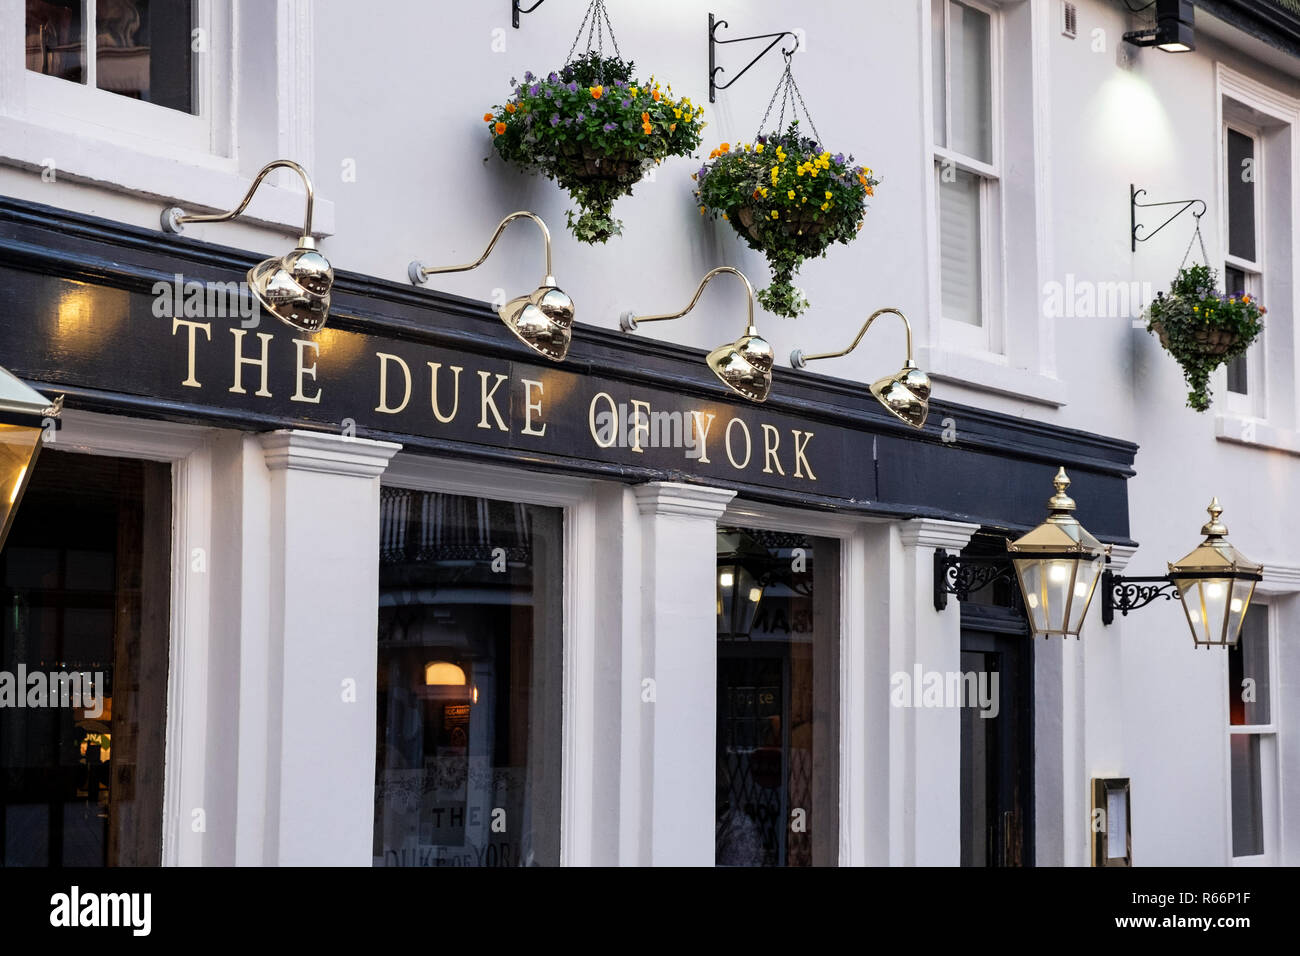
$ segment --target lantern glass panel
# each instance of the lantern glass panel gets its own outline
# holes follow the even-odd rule
[[[2,547],[30,476],[33,464],[39,451],[43,432],[39,426],[28,426],[0,423],[0,547]]]
[[[1104,556],[1099,555],[1088,561],[1079,561],[1073,586],[1069,625],[1067,633],[1078,635],[1104,567]]]

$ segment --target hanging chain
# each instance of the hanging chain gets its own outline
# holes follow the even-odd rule
[[[822,140],[793,77],[791,55],[786,54],[786,65],[765,111],[755,138],[763,133],[773,108],[779,95],[781,102],[777,125],[775,131],[777,135],[784,133],[786,112],[788,107],[792,121],[797,120],[799,111],[801,110],[817,142],[821,144]]]
[[[609,34],[615,57],[621,60],[622,58],[604,0],[592,0],[585,13],[565,62],[570,63],[586,31],[586,51],[591,52],[595,40],[595,51],[603,60],[603,42],[605,31]]]
[[[1191,252],[1193,244],[1199,239],[1203,261],[1207,268],[1210,264],[1209,257],[1203,236],[1201,232],[1200,225],[1201,215],[1193,213],[1195,221],[1195,226],[1193,235],[1185,252],[1179,268],[1180,272],[1186,265],[1187,259]]]

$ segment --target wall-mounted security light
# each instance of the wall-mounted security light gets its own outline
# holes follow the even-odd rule
[[[895,308],[882,308],[870,315],[851,344],[841,351],[807,355],[797,348],[791,354],[791,365],[802,370],[811,361],[847,355],[857,347],[876,318],[885,313],[895,314],[903,321],[906,331],[906,357],[904,365],[898,373],[879,380],[870,386],[870,391],[891,414],[915,428],[923,427],[928,415],[928,401],[931,394],[931,384],[928,375],[914,364],[912,353],[912,335],[909,321]]]
[[[744,283],[747,294],[747,323],[745,331],[735,342],[721,346],[708,354],[706,362],[717,378],[734,391],[755,402],[764,402],[770,392],[774,362],[774,352],[769,343],[760,336],[754,322],[754,295],[751,283],[739,270],[725,265],[712,270],[704,276],[689,304],[677,313],[642,316],[627,311],[620,318],[620,325],[625,332],[634,332],[640,323],[676,319],[685,315],[695,307],[708,283],[719,274],[726,273],[735,275]]]
[[[30,479],[43,442],[48,419],[57,419],[61,412],[63,400],[61,396],[52,403],[4,368],[0,367],[0,550],[3,547]]]
[[[1194,5],[1192,0],[1156,0],[1155,27],[1124,33],[1123,40],[1138,47],[1156,47],[1166,52],[1174,53],[1189,52],[1195,50],[1194,27]]]
[[[551,239],[549,230],[541,218],[530,212],[518,211],[507,216],[498,225],[485,250],[476,261],[462,265],[439,267],[426,267],[416,260],[408,265],[408,277],[413,284],[422,284],[429,275],[467,271],[477,268],[487,259],[507,225],[518,219],[528,219],[534,222],[542,232],[545,246],[545,275],[539,288],[529,294],[517,297],[499,308],[498,313],[502,321],[518,339],[535,351],[554,361],[561,361],[566,357],[570,344],[575,311],[574,303],[556,284],[552,271]]]
[[[286,255],[265,260],[247,272],[247,279],[253,292],[263,308],[280,320],[299,330],[315,332],[324,326],[328,317],[331,291],[334,275],[331,265],[318,250],[311,230],[314,199],[314,191],[310,177],[300,165],[290,160],[276,160],[262,168],[239,205],[233,210],[218,214],[187,214],[179,207],[171,207],[163,211],[161,218],[163,230],[176,234],[181,233],[185,223],[212,223],[232,220],[243,212],[266,176],[276,168],[290,168],[302,178],[306,192],[306,209],[304,225],[296,248]]]

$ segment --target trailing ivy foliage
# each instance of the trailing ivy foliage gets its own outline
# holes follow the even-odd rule
[[[1262,330],[1262,316],[1268,311],[1249,295],[1240,292],[1230,296],[1218,291],[1217,273],[1204,264],[1181,268],[1168,293],[1158,293],[1147,309],[1147,330],[1158,335],[1163,346],[1182,367],[1189,389],[1187,406],[1202,412],[1210,407],[1209,375],[1218,367],[1245,353]]]
[[[513,94],[504,104],[483,115],[500,157],[527,171],[543,174],[567,190],[578,208],[567,213],[569,231],[586,243],[605,242],[622,231],[622,223],[612,215],[613,202],[630,192],[647,170],[667,157],[689,155],[701,145],[702,110],[685,97],[674,100],[670,86],[661,87],[653,76],[645,83],[633,78],[634,63],[590,51],[542,79],[526,72],[522,83],[512,79]]]
[[[860,231],[867,201],[879,181],[872,177],[870,169],[855,164],[853,157],[826,152],[814,141],[799,134],[797,119],[781,134],[758,137],[753,144],[722,144],[710,153],[710,161],[693,176],[697,183],[695,191],[701,214],[728,221],[750,247],[766,255],[772,274],[771,285],[757,293],[761,305],[770,312],[794,319],[808,307],[808,300],[793,283],[794,274],[806,258],[824,255],[833,243],[849,243]]]

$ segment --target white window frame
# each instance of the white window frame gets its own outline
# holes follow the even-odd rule
[[[979,0],[940,0],[944,10],[944,143],[952,144],[952,98],[950,9],[954,1],[986,14],[990,19],[990,86],[991,162],[985,162],[953,150],[950,146],[932,143],[935,194],[936,240],[940,237],[939,217],[942,202],[943,168],[948,165],[978,177],[980,228],[979,250],[980,300],[978,305],[981,322],[979,326],[942,316],[942,282],[941,265],[936,258],[935,268],[942,340],[960,351],[1000,355],[1005,349],[1001,303],[1004,279],[1003,270],[999,268],[1002,229],[1001,186],[1003,111],[1002,81],[1003,65],[1003,26],[1000,9]],[[931,95],[931,114],[926,121],[932,138],[936,103]]]
[[[45,188],[42,180],[84,182],[102,188],[196,211],[228,209],[245,194],[258,170],[273,158],[292,158],[313,171],[315,92],[312,51],[314,38],[311,0],[280,0],[275,4],[252,6],[239,0],[199,0],[198,15],[211,25],[207,54],[196,56],[201,112],[211,106],[211,113],[197,117],[25,69],[25,0],[0,0],[0,163],[35,173],[37,189]],[[303,197],[297,177],[275,174],[254,199],[242,219],[294,231],[301,227]],[[313,230],[324,237],[334,231],[334,204],[320,192],[318,176]],[[258,76],[256,85],[238,84],[237,76]],[[94,208],[87,196],[85,212]]]
[[[231,40],[231,0],[194,0],[193,28],[205,32],[205,52],[192,52],[191,63],[193,92],[198,110],[193,115],[97,88],[97,52],[94,38],[97,6],[102,0],[82,0],[86,43],[85,82],[80,83],[26,69],[26,109],[35,121],[51,126],[58,125],[85,136],[125,145],[153,141],[203,156],[229,157],[230,153]]]
[[[1280,840],[1281,776],[1279,772],[1278,728],[1279,682],[1278,628],[1280,616],[1273,604],[1255,595],[1247,614],[1265,613],[1266,618],[1269,670],[1269,723],[1260,725],[1235,725],[1230,723],[1230,709],[1227,718],[1226,760],[1227,804],[1227,853],[1233,866],[1275,866],[1280,860]],[[1264,846],[1262,855],[1234,856],[1232,845],[1232,787],[1231,738],[1238,735],[1257,736],[1260,742],[1260,756],[1261,824]],[[1228,684],[1227,675],[1228,669],[1226,659],[1223,666],[1225,673],[1224,685]],[[1230,688],[1230,693],[1240,693],[1240,688]]]
[[[560,817],[560,866],[591,865],[596,853],[592,820],[601,813],[596,803],[596,743],[598,716],[591,689],[596,683],[599,603],[591,593],[599,573],[596,566],[598,522],[595,481],[530,472],[527,482],[521,482],[518,469],[399,452],[381,477],[382,486],[498,500],[558,508],[563,510],[563,679]]]
[[[1221,219],[1223,265],[1241,270],[1246,276],[1245,291],[1254,298],[1263,299],[1263,286],[1266,273],[1265,220],[1268,214],[1267,204],[1260,202],[1266,181],[1263,131],[1258,127],[1233,118],[1225,118],[1221,127],[1220,164],[1224,215]],[[1251,139],[1253,146],[1253,165],[1254,241],[1256,258],[1252,261],[1229,253],[1229,218],[1228,191],[1232,176],[1240,176],[1241,171],[1227,168],[1228,134],[1230,130]],[[1261,421],[1267,418],[1268,377],[1265,345],[1267,334],[1267,321],[1265,328],[1244,356],[1247,369],[1247,393],[1240,393],[1228,391],[1226,366],[1216,372],[1216,390],[1222,393],[1226,410],[1237,417]],[[1227,288],[1226,273],[1220,277],[1225,292],[1236,292]]]
[[[865,591],[856,583],[869,579],[868,562],[869,534],[878,533],[883,523],[877,519],[853,518],[760,503],[734,498],[718,521],[718,525],[730,525],[838,539],[840,545],[839,724],[838,782],[839,788],[838,865],[842,867],[879,864],[880,847],[872,844],[880,829],[880,821],[871,816],[870,782],[877,774],[869,772],[868,739],[872,734],[871,699],[866,688],[878,686],[868,675],[871,653],[857,635],[870,634],[880,622],[872,620]]]

